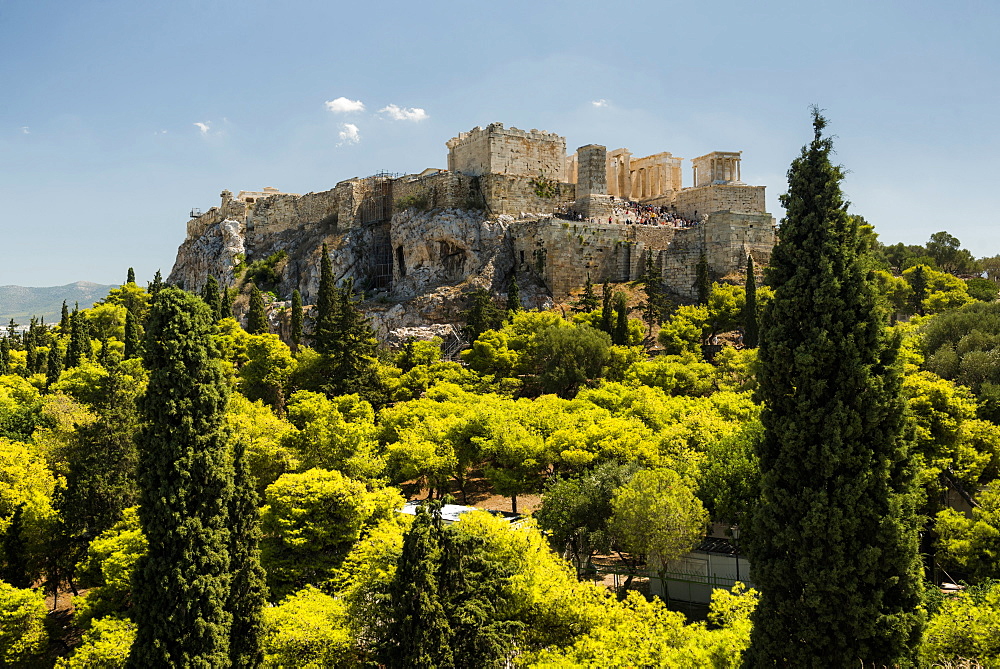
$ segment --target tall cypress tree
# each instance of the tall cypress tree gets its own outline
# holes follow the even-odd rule
[[[70,339],[67,346],[65,361],[65,367],[69,369],[79,366],[85,358],[90,356],[92,352],[89,334],[89,328],[77,304],[70,317]]]
[[[132,283],[133,285],[135,282],[135,273],[133,268],[129,267],[127,271],[127,277],[126,284]]]
[[[615,296],[614,304],[615,320],[612,335],[612,342],[616,345],[627,345],[628,339],[627,296],[622,292],[618,292]]]
[[[759,332],[757,298],[755,270],[752,256],[748,254],[747,259],[745,290],[746,299],[744,310],[744,345],[751,348],[757,347],[759,340]]]
[[[153,281],[149,284],[147,293],[149,293],[151,297],[155,297],[156,295],[164,286],[160,270],[156,270]]]
[[[252,281],[249,302],[249,310],[247,316],[247,332],[251,334],[263,334],[269,331],[266,311],[262,293]]]
[[[141,352],[141,340],[138,319],[131,310],[126,312],[124,351],[124,358],[129,359],[134,358],[139,356]]]
[[[5,337],[0,338],[0,375],[5,375],[10,373],[10,347],[9,340]]]
[[[139,412],[144,424],[138,439],[139,518],[150,548],[136,565],[133,580],[133,617],[139,629],[127,665],[134,668],[173,666],[230,667],[229,646],[232,614],[226,609],[226,600],[230,595],[228,510],[232,493],[232,461],[222,432],[227,396],[227,387],[212,338],[213,318],[203,301],[179,289],[166,286],[156,294],[148,319],[143,359],[150,374],[146,393],[139,402]]]
[[[591,313],[599,306],[600,302],[595,293],[590,273],[588,272],[583,294],[577,302],[573,306],[573,311],[580,312]]]
[[[31,587],[31,579],[29,574],[26,542],[24,533],[23,512],[26,504],[22,502],[16,506],[13,513],[0,545],[3,563],[0,569],[0,579],[17,588],[25,589]]]
[[[921,264],[915,267],[910,278],[911,293],[908,299],[909,304],[912,312],[923,316],[925,315],[924,302],[928,294],[928,285],[925,265]]]
[[[707,304],[711,289],[711,282],[707,258],[704,252],[702,252],[696,265],[696,278],[695,285],[697,296],[698,304]]]
[[[233,318],[234,289],[227,287],[221,289],[220,313],[219,314],[220,318]]]
[[[213,276],[209,276],[202,291],[201,297],[209,307],[215,319],[217,320],[222,318],[222,302],[218,280]]]
[[[234,451],[235,482],[230,507],[230,571],[232,579],[229,609],[232,615],[232,623],[230,639],[230,656],[233,667],[254,668],[262,664],[263,609],[266,604],[265,572],[261,566],[259,545],[261,537],[259,509],[259,499],[246,463],[245,446],[242,442],[237,442]]]
[[[314,346],[318,352],[326,354],[332,351],[337,336],[336,327],[338,316],[337,312],[339,304],[338,291],[333,273],[331,261],[327,245],[323,244],[322,249],[320,280],[316,306],[317,314],[313,336]]]
[[[512,272],[510,281],[508,285],[507,308],[509,312],[517,312],[522,310],[519,286],[516,277],[516,272]]]
[[[602,303],[601,326],[601,330],[610,335],[613,335],[613,302],[614,292],[611,288],[609,283],[605,282],[602,287]]]
[[[428,509],[426,505],[419,508],[415,520],[405,535],[402,551],[391,587],[390,600],[391,621],[378,658],[385,666],[436,669],[456,666],[451,646],[453,633],[439,590],[438,570],[442,559],[441,536],[443,531],[439,503]]]
[[[69,317],[69,311],[67,306],[67,302],[64,300],[62,304],[61,313],[61,317],[59,325],[60,330],[63,334],[67,333],[70,324]]]
[[[297,351],[301,343],[303,319],[301,294],[298,289],[293,291],[291,303],[291,341],[293,351]]]
[[[47,358],[46,373],[46,383],[48,387],[58,380],[63,368],[62,360],[62,354],[57,343],[54,339],[50,345]]]
[[[848,216],[840,188],[842,169],[830,163],[832,141],[822,133],[827,121],[814,109],[814,139],[790,165],[788,193],[781,198],[787,212],[767,275],[776,293],[762,321],[758,399],[763,400],[764,437],[757,447],[761,477],[761,502],[753,517],[748,550],[761,598],[755,614],[747,666],[910,666],[921,637],[920,582],[912,477],[902,433],[904,411],[897,360],[898,341],[888,337],[872,280],[868,274],[856,220]]]

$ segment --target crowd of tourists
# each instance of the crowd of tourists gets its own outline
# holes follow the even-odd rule
[[[616,199],[613,203],[611,214],[606,221],[602,218],[594,217],[585,218],[582,214],[572,210],[562,213],[556,213],[558,217],[570,220],[586,221],[590,223],[602,223],[628,225],[669,226],[678,229],[685,229],[693,227],[699,224],[699,220],[695,211],[695,218],[690,219],[676,213],[673,206],[647,205],[628,200]]]

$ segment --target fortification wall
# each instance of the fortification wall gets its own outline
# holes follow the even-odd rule
[[[687,218],[695,218],[718,211],[728,211],[757,214],[765,212],[765,186],[717,184],[685,189],[677,193],[673,203],[678,213]]]
[[[202,236],[211,228],[226,220],[235,220],[243,222],[246,218],[247,206],[244,202],[234,199],[231,191],[225,190],[221,192],[221,206],[211,208],[200,216],[191,218],[186,225],[186,240],[193,240]]]
[[[510,214],[517,215],[523,212],[538,213],[551,213],[572,208],[576,198],[576,185],[566,183],[557,183],[551,184],[555,192],[547,192],[542,184],[532,178],[499,174],[489,174],[478,178],[484,196],[492,212],[496,214]]]
[[[339,187],[331,190],[299,196],[291,195],[273,195],[258,200],[248,206],[246,221],[247,233],[251,238],[261,236],[278,234],[286,231],[311,227],[321,227],[336,228],[340,220],[341,210],[348,188]]]
[[[588,274],[594,282],[624,282],[638,279],[644,271],[645,254],[667,249],[675,233],[674,228],[650,226],[628,226],[574,222],[551,218],[514,224],[511,229],[515,266],[538,277],[558,300],[586,282]]]
[[[440,208],[476,209],[483,208],[483,198],[475,177],[453,172],[440,172],[425,176],[408,176],[393,181],[392,190],[394,210],[398,212],[412,205],[421,210]]]
[[[484,128],[477,127],[469,132],[460,134],[446,143],[449,150],[448,170],[474,176],[498,174],[534,177],[541,176],[558,181],[565,181],[566,159],[565,138],[553,133],[535,130],[526,131],[515,128],[505,129],[502,123],[493,123]]]

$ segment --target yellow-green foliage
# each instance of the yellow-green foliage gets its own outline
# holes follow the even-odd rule
[[[45,547],[55,520],[55,513],[52,506],[52,498],[56,483],[55,478],[40,455],[30,445],[0,437],[0,537],[6,532],[16,508],[23,503],[23,530],[28,560],[29,575],[33,578],[40,573],[45,552]]]
[[[138,506],[124,510],[123,519],[93,540],[88,548],[87,555],[78,566],[79,576],[82,584],[91,589],[84,595],[73,599],[76,612],[75,625],[86,626],[93,619],[111,615],[119,615],[128,611],[131,601],[132,575],[137,561],[147,550],[147,541],[141,530],[138,515]]]
[[[30,666],[30,661],[44,650],[48,640],[44,623],[47,613],[47,608],[43,594],[40,590],[18,589],[0,580],[0,665],[9,667]]]
[[[248,469],[255,481],[258,493],[262,495],[265,489],[284,473],[296,470],[299,466],[299,457],[292,445],[286,443],[285,436],[295,428],[287,421],[276,417],[270,408],[264,405],[262,401],[252,402],[239,393],[232,393],[229,400],[225,420],[231,443],[242,442],[246,447],[245,455]]]
[[[120,669],[125,667],[131,647],[136,635],[136,625],[128,619],[115,617],[96,619],[84,633],[80,644],[68,658],[60,658],[55,665],[58,669],[88,669],[98,667],[102,669]]]
[[[354,654],[354,644],[348,627],[347,608],[343,601],[330,596],[311,586],[306,586],[283,600],[278,606],[264,609],[264,633],[262,643],[264,654],[264,667],[307,669],[320,669],[358,666]]]
[[[709,312],[707,307],[681,305],[677,310],[662,326],[658,335],[658,340],[667,354],[678,355],[689,353],[697,356],[701,355],[701,347],[709,321]]]
[[[716,589],[708,618],[716,627],[710,630],[704,623],[686,624],[684,614],[667,610],[660,599],[648,601],[632,590],[623,602],[606,602],[604,615],[597,626],[575,639],[570,647],[555,647],[521,658],[521,665],[540,668],[601,667],[669,667],[699,669],[706,667],[735,668],[740,666],[743,652],[749,644],[750,622],[749,617],[756,605],[757,593],[738,584],[731,592]]]
[[[316,468],[335,469],[352,478],[366,479],[379,477],[384,469],[384,461],[379,452],[376,437],[377,433],[372,406],[357,395],[344,395],[329,399],[324,395],[308,391],[297,391],[291,398],[288,405],[288,417],[294,428],[286,433],[282,440],[283,445],[296,453],[303,469]]]
[[[983,490],[977,497],[978,507],[972,509],[972,519],[949,508],[938,513],[934,530],[940,535],[940,549],[938,556],[942,564],[959,566],[981,579],[1000,578],[1000,488]]]
[[[931,617],[926,628],[920,655],[924,666],[971,666],[994,667],[1000,666],[1000,585],[995,582],[984,588],[974,588],[969,591],[946,597],[938,612]],[[957,664],[964,660],[977,661],[978,665],[967,665]]]

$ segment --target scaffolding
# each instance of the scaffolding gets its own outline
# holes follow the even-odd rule
[[[391,287],[393,275],[393,256],[389,222],[393,214],[392,181],[402,175],[382,171],[362,180],[358,190],[359,198],[358,220],[360,224],[369,228],[371,244],[371,253],[368,259],[367,276],[369,288],[375,290],[387,290]]]

